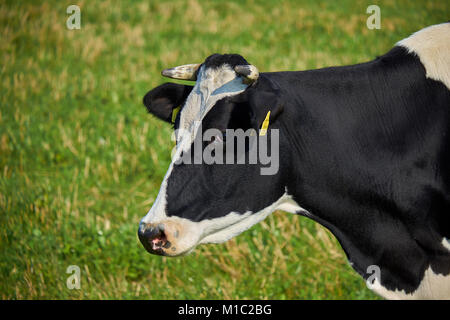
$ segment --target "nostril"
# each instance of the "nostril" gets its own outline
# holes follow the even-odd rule
[[[170,243],[167,239],[167,237],[164,231],[164,224],[159,224],[155,226],[145,224],[141,224],[138,231],[138,235],[141,242],[144,246],[146,248],[154,251],[159,249],[166,248],[170,247]]]

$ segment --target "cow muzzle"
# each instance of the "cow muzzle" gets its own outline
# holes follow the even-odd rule
[[[165,256],[176,256],[185,253],[186,249],[179,245],[182,233],[182,228],[178,224],[169,222],[163,223],[149,223],[141,222],[138,231],[138,236],[140,241],[144,247],[149,253]]]

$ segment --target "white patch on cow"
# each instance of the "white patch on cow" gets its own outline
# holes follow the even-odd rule
[[[197,222],[193,222],[187,219],[174,216],[167,217],[163,209],[165,207],[159,195],[149,213],[141,221],[145,223],[163,223],[168,221],[172,221],[183,226],[183,237],[177,244],[178,252],[188,253],[199,244],[214,243],[222,243],[238,235],[263,220],[275,210],[285,210],[288,208],[293,208],[292,197],[286,193],[277,200],[277,201],[258,212],[253,213],[249,211],[242,214],[236,212],[232,212],[222,217],[211,219],[207,219]],[[305,210],[297,205],[294,213]],[[162,186],[160,193],[166,190]]]
[[[157,223],[167,218],[165,210],[166,204],[166,198],[167,180],[170,175],[173,168],[173,163],[171,163],[169,167],[161,184],[158,195],[149,211],[146,215],[141,221],[143,223]]]
[[[226,97],[236,95],[243,92],[248,86],[242,82],[242,77],[237,76],[234,70],[229,65],[225,64],[217,68],[211,68],[205,69],[205,65],[201,67],[198,73],[196,83],[186,101],[184,106],[181,111],[180,116],[180,125],[179,130],[183,133],[183,137],[177,137],[181,148],[187,150],[191,145],[198,129],[197,125],[218,101]]]
[[[426,77],[443,82],[450,90],[450,23],[443,23],[425,28],[398,42],[397,45],[407,48],[409,52],[416,53],[426,70]]]
[[[393,291],[387,289],[381,285],[378,279],[375,280],[372,286],[372,290],[379,295],[386,299],[402,300],[417,299],[450,299],[450,275],[445,276],[440,274],[436,274],[431,270],[430,266],[425,272],[424,276],[418,288],[412,293],[408,294],[403,290],[397,290]],[[381,271],[381,279],[382,277],[382,269]]]
[[[220,243],[228,240],[240,234],[254,225],[265,219],[269,215],[276,210],[284,210],[293,213],[297,213],[304,210],[295,203],[291,196],[286,193],[272,204],[258,212],[247,212],[243,214],[230,213],[224,217],[213,219],[206,223],[208,226],[209,234],[202,239],[200,243]]]
[[[441,243],[444,247],[450,251],[450,241],[449,239],[443,238]]]
[[[300,213],[304,214],[308,214],[306,210],[299,206],[297,202],[290,197],[291,198],[286,198],[286,199],[278,208],[278,210],[281,210],[289,213],[296,214],[300,214]]]

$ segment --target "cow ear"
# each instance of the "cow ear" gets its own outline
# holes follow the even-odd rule
[[[277,117],[283,112],[284,106],[283,100],[280,93],[279,87],[270,80],[264,77],[260,77],[255,85],[251,86],[247,91],[247,99],[250,109],[251,124],[254,129],[263,134],[264,130],[270,128],[270,125],[274,123]]]
[[[143,103],[149,112],[160,119],[167,122],[172,122],[172,114],[174,111],[174,109],[183,104],[192,90],[193,86],[188,85],[184,85],[172,83],[165,83],[153,89],[146,94],[143,99]]]

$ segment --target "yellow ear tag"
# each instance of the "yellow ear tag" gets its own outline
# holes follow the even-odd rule
[[[172,114],[172,123],[175,123],[176,118],[178,113],[179,113],[181,107],[180,106],[178,107],[173,109]]]
[[[262,124],[260,131],[259,136],[264,136],[266,135],[269,124],[270,115],[270,111],[269,111],[266,116],[265,119]]]

